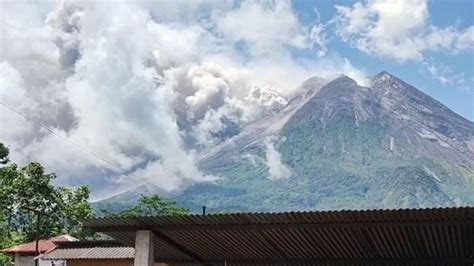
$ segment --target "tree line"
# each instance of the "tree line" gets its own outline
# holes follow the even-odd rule
[[[40,227],[39,238],[47,238],[62,234],[67,234],[80,239],[93,239],[98,237],[95,233],[84,228],[80,221],[85,218],[94,218],[96,214],[89,202],[90,190],[88,186],[80,186],[73,188],[61,186],[56,186],[52,183],[57,176],[53,173],[47,173],[45,169],[40,163],[32,162],[22,166],[10,161],[8,147],[0,142],[0,249],[21,243],[29,242],[36,239],[36,227]],[[157,195],[151,196],[142,196],[134,206],[119,212],[112,212],[105,210],[101,210],[104,216],[123,217],[134,217],[148,215],[189,215],[189,210],[179,206],[174,202],[164,199]],[[11,258],[0,253],[0,265],[8,265]],[[38,225],[37,212],[42,213]]]

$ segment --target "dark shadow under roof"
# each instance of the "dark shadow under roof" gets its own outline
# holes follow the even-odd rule
[[[152,230],[155,234],[155,252],[156,262],[170,262],[234,264],[264,264],[268,263],[315,264],[349,263],[354,264],[380,263],[385,264],[417,264],[422,263],[433,264],[472,265],[474,261],[474,207],[460,207],[456,208],[384,210],[350,211],[265,213],[252,213],[201,215],[128,218],[98,218],[84,221],[86,227],[106,234],[130,246],[134,245],[136,230]]]

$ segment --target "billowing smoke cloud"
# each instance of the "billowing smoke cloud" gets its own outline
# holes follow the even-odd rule
[[[281,154],[275,149],[274,145],[274,141],[276,141],[275,137],[268,137],[265,141],[266,152],[265,150],[266,157],[266,164],[268,168],[269,176],[270,179],[275,180],[287,178],[291,177],[291,170],[285,165],[283,163],[281,159]]]
[[[42,3],[34,1],[8,2],[2,2],[2,25],[0,37],[0,104],[0,141],[7,143],[11,149],[12,159],[18,162],[39,161],[58,174],[58,182],[64,184],[88,183],[93,184],[107,183],[106,191],[110,194],[147,180],[166,190],[175,190],[193,182],[210,181],[219,178],[201,173],[196,165],[196,155],[208,148],[237,134],[245,124],[268,112],[274,112],[285,106],[301,82],[313,75],[327,77],[342,72],[362,75],[344,59],[331,55],[317,61],[305,61],[293,59],[290,49],[305,50],[318,56],[326,53],[324,29],[321,25],[306,26],[300,23],[289,2],[275,1],[245,1],[239,4],[223,1],[159,1],[153,4],[148,1],[98,1]],[[286,177],[288,169],[283,166],[272,142],[267,142],[267,161],[273,178]],[[28,118],[45,125],[47,129],[31,122],[4,106],[9,106]],[[247,27],[236,26],[237,21],[248,23]],[[105,196],[104,191],[96,190],[97,195]],[[272,54],[265,53],[268,48]]]

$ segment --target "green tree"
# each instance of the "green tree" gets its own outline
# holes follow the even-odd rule
[[[38,163],[31,163],[26,166],[21,168],[15,165],[4,167],[0,179],[0,203],[5,216],[8,217],[8,223],[11,229],[16,231],[23,232],[27,239],[34,239],[37,224],[36,215],[30,210],[36,210],[45,214],[40,217],[41,236],[50,236],[63,233],[67,233],[79,237],[84,237],[91,233],[83,232],[82,225],[79,220],[83,218],[90,218],[94,216],[93,210],[88,202],[90,192],[87,186],[81,186],[75,189],[62,187],[56,187],[51,183],[57,176],[45,172],[44,168]]]
[[[79,238],[92,236],[92,232],[84,230],[79,219],[94,217],[94,213],[88,201],[90,192],[88,186],[82,186],[75,188],[55,187],[52,183],[56,176],[45,171],[44,167],[37,163],[30,163],[26,166],[20,167],[13,163],[8,163],[8,149],[0,142],[0,248],[6,247],[21,242],[34,240],[36,235],[37,220],[36,214],[30,210],[36,210],[45,214],[40,216],[40,237],[44,238],[66,233]],[[0,259],[0,265],[4,265]]]
[[[0,248],[6,247],[20,243],[24,241],[24,236],[11,230],[7,221],[7,212],[5,208],[6,196],[5,187],[1,181],[0,184]],[[7,147],[2,143],[0,143],[0,166],[8,163],[9,161],[8,154],[9,156],[9,151]],[[0,180],[3,180],[5,176],[10,175],[13,173],[11,168],[0,167]],[[1,254],[0,255],[0,265],[11,265],[11,257]]]
[[[9,152],[8,148],[2,143],[0,143],[0,165],[5,164],[8,162],[8,158]]]
[[[60,232],[61,196],[51,182],[56,177],[52,174],[46,174],[43,167],[38,163],[31,163],[26,166],[21,168],[15,165],[7,166],[0,182],[2,186],[2,203],[11,230],[21,232],[25,235],[27,239],[34,239],[35,237],[37,222],[36,215],[30,210],[36,210],[51,216],[42,216],[40,220],[41,235],[48,236]]]
[[[7,234],[0,234],[0,248],[13,246],[22,243],[24,243],[26,240],[25,236],[20,233],[16,232],[10,232]],[[9,256],[0,253],[0,265],[12,265],[12,258]],[[0,225],[1,227],[1,222]],[[5,230],[7,229],[6,227]]]
[[[107,211],[108,210],[102,210],[106,217],[131,217],[148,216],[171,215],[187,215],[190,213],[188,209],[177,205],[176,202],[167,200],[159,196],[160,195],[144,196],[142,195],[135,206],[116,213]]]
[[[74,189],[63,187],[58,188],[60,195],[60,203],[62,211],[63,216],[62,231],[74,236],[78,238],[86,238],[92,236],[93,232],[85,229],[80,221],[81,219],[88,218],[94,218],[95,216],[94,211],[91,206],[88,200],[90,194],[90,190],[88,186],[80,186]]]

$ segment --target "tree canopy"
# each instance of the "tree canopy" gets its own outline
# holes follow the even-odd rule
[[[0,164],[6,164],[8,161],[9,150],[8,149],[3,143],[0,143]]]
[[[94,217],[94,213],[88,201],[90,192],[88,186],[81,186],[76,188],[56,187],[52,183],[56,176],[46,172],[41,164],[33,162],[23,167],[13,163],[9,163],[9,152],[6,146],[0,142],[0,248],[34,240],[36,235],[37,219],[35,211],[42,213],[39,221],[40,237],[45,238],[66,233],[79,238],[84,238],[92,236],[92,232],[85,231],[79,219]],[[7,257],[0,257],[0,265],[6,263]]]
[[[119,212],[111,212],[107,210],[102,210],[106,217],[132,217],[147,216],[170,215],[187,215],[190,213],[188,209],[177,205],[176,202],[167,200],[159,196],[160,195],[144,196],[142,195],[135,206],[129,208]]]
[[[22,167],[9,161],[9,150],[4,144],[0,143],[0,249],[21,243],[33,241],[36,237],[37,213],[41,213],[39,222],[40,238],[46,238],[62,234],[68,234],[81,239],[93,237],[93,233],[84,228],[80,220],[86,218],[92,218],[96,215],[89,202],[90,189],[86,186],[81,186],[74,188],[54,186],[53,182],[56,177],[54,173],[48,173],[40,163],[32,162]],[[107,216],[120,217],[131,217],[165,215],[184,215],[189,214],[189,210],[178,206],[175,202],[167,200],[157,195],[151,196],[142,196],[135,206],[116,213],[105,210],[101,211]],[[0,254],[0,265],[8,265],[11,258]]]

